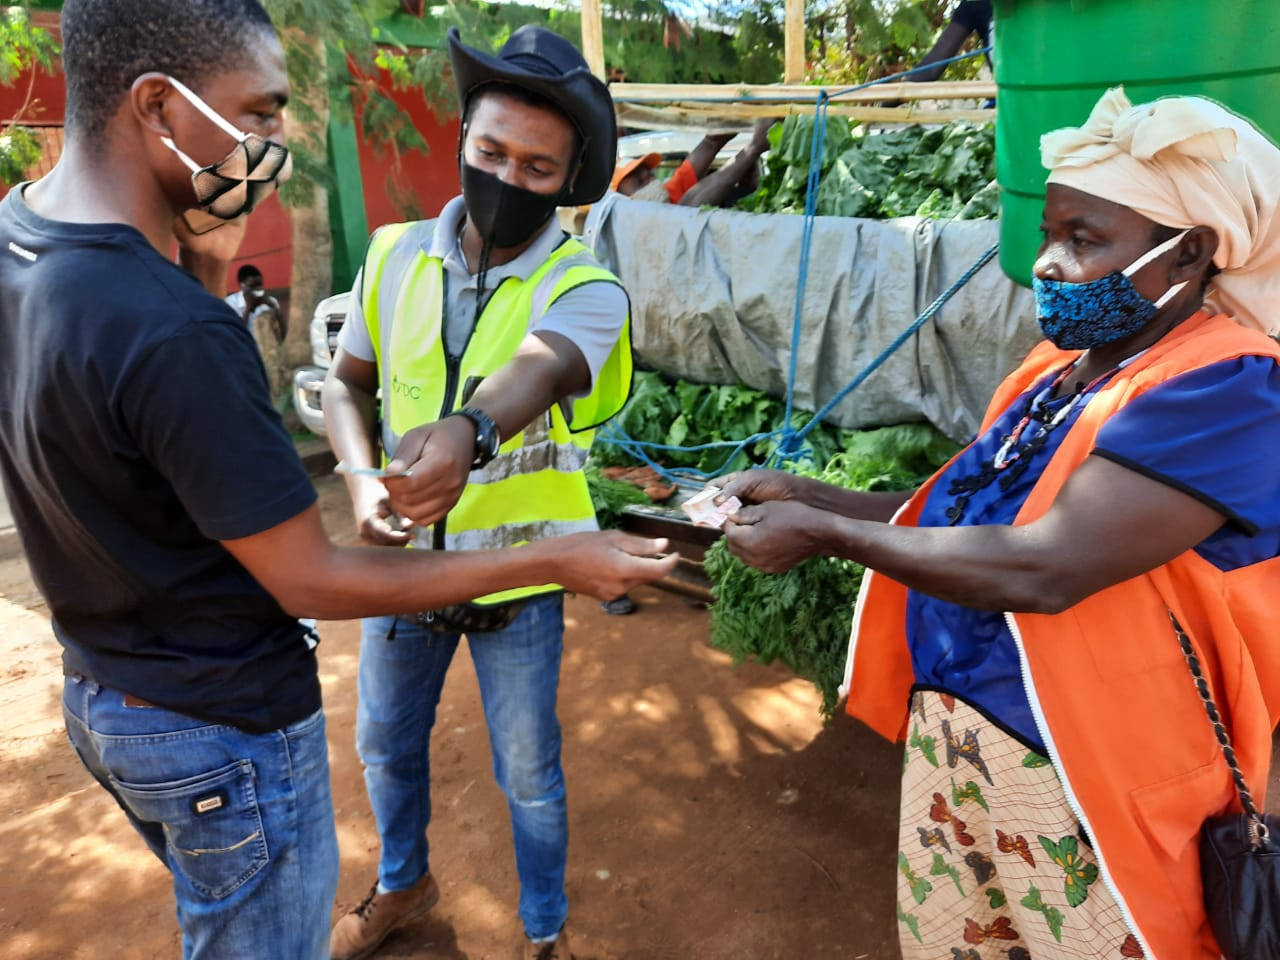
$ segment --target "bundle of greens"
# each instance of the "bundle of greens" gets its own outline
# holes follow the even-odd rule
[[[820,215],[881,219],[914,215],[938,219],[989,219],[998,215],[998,190],[994,178],[994,127],[960,121],[941,126],[912,125],[874,134],[842,117],[826,117],[816,211]],[[739,203],[739,209],[765,213],[805,213],[815,117],[792,115],[770,132],[771,151],[767,154],[759,188]]]
[[[835,709],[844,666],[852,614],[862,576],[862,567],[850,561],[828,558],[811,558],[782,575],[769,575],[744,565],[729,553],[722,538],[708,550],[704,564],[716,598],[712,608],[711,643],[731,654],[736,665],[749,659],[768,664],[776,660],[815,684],[822,696],[822,713],[828,719]],[[913,490],[954,454],[958,446],[927,424],[908,424],[863,431],[846,431],[845,448],[822,469],[801,468],[797,472],[854,490]]]
[[[721,474],[763,463],[777,450],[778,438],[766,435],[735,452],[737,444],[759,434],[768,434],[781,427],[786,411],[784,402],[760,391],[740,386],[689,383],[654,372],[636,372],[631,397],[622,412],[592,445],[591,460],[601,467],[639,463],[623,443],[608,439],[617,434],[641,444],[687,448],[676,450],[649,449],[650,455],[668,467],[695,469],[710,474]],[[821,422],[805,437],[806,451],[801,460],[822,465],[843,448],[845,431]],[[792,411],[791,426],[799,431],[813,419],[812,412]],[[704,449],[686,449],[709,444],[724,444]]]
[[[596,463],[588,462],[585,471],[589,491],[599,526],[603,529],[612,529],[621,526],[621,517],[627,506],[650,503],[651,499],[641,488],[631,483],[605,477]]]

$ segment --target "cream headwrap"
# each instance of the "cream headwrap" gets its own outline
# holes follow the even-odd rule
[[[1041,137],[1042,164],[1051,171],[1047,182],[1062,184],[1127,207],[1160,224],[1179,229],[1202,225],[1214,229],[1220,241],[1213,262],[1223,271],[1209,283],[1205,302],[1247,326],[1274,333],[1280,328],[1280,167],[1280,150],[1252,124],[1213,101],[1198,97],[1171,97],[1132,107],[1122,88],[1115,87],[1101,97],[1083,127],[1058,129]]]

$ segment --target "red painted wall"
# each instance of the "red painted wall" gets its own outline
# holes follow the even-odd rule
[[[459,126],[456,117],[441,123],[417,91],[393,91],[385,75],[382,79],[383,90],[407,111],[413,123],[430,146],[427,155],[415,150],[397,159],[358,137],[365,207],[369,228],[415,216],[435,216],[446,201],[460,192],[456,161],[456,148]],[[271,197],[250,216],[245,240],[229,272],[228,291],[236,289],[235,270],[244,263],[253,263],[262,271],[266,287],[283,301],[287,299],[292,267],[292,240],[288,213],[276,197]],[[28,111],[23,120],[53,127],[45,160],[30,173],[34,178],[48,172],[60,153],[61,139],[56,128],[65,121],[65,85],[61,74],[36,73],[32,96],[38,100],[39,111]],[[27,98],[29,74],[8,88],[0,88],[0,119],[11,119]],[[0,184],[0,197],[7,190]]]
[[[457,116],[441,122],[418,91],[394,91],[384,73],[380,86],[409,116],[428,144],[429,152],[413,151],[396,158],[388,151],[376,148],[360,134],[360,125],[357,119],[357,134],[367,217],[370,230],[387,223],[423,217],[435,217],[448,200],[460,193],[456,153],[460,125]]]

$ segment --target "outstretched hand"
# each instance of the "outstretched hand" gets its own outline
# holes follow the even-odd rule
[[[670,543],[665,539],[640,538],[616,530],[570,535],[543,542],[556,545],[558,555],[559,581],[569,592],[583,593],[605,601],[621,596],[636,586],[662,578],[674,570],[679,560],[679,554],[664,554]]]

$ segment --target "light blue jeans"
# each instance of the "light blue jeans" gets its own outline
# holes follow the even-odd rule
[[[87,769],[115,799],[151,849],[171,871],[185,960],[328,960],[329,929],[338,876],[338,852],[332,805],[324,718],[321,710],[285,729],[257,735],[157,708],[124,707],[121,692],[72,676],[64,683],[63,710],[69,738]]]
[[[489,732],[495,780],[508,799],[520,887],[519,914],[529,938],[553,937],[563,925],[569,911],[564,886],[568,839],[566,796],[560,756],[561,734],[556,705],[563,636],[563,596],[557,593],[533,598],[505,630],[468,636]],[[426,832],[431,816],[429,742],[446,673],[461,637],[429,631],[410,618],[383,617],[364,620],[360,658],[357,745],[381,842],[379,882],[386,891],[409,888],[429,870],[429,850]]]

